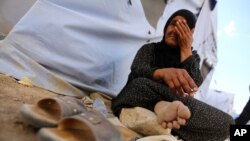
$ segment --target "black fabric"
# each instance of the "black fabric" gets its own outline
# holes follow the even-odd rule
[[[213,11],[217,3],[217,0],[209,0],[210,6],[210,10]]]
[[[240,125],[244,125],[248,123],[250,119],[250,98],[244,107],[243,110],[239,116],[239,117],[236,118],[235,123]],[[250,90],[250,85],[249,88]]]
[[[166,44],[162,42],[158,43],[156,43],[156,46],[154,50],[155,52],[155,63],[159,68],[163,68],[168,67],[166,68],[173,67],[178,67],[180,60],[180,49],[178,48],[174,48],[170,47]],[[169,61],[166,61],[167,60]]]

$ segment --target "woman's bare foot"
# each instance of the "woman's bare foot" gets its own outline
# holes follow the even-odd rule
[[[170,129],[174,128],[179,129],[181,125],[185,125],[186,124],[186,120],[190,118],[191,114],[191,113],[187,106],[185,106],[182,102],[178,101],[169,102],[165,101],[161,101],[157,103],[155,107],[155,112],[157,115],[158,121],[162,126],[164,128],[170,128]]]

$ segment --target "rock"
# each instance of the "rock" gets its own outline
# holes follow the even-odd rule
[[[176,139],[178,138],[171,135],[158,135],[156,136],[150,136],[146,137],[136,140],[137,141],[184,141],[182,140]]]
[[[134,107],[136,108],[123,108],[120,115],[120,119],[121,123],[125,125],[125,126],[138,133],[146,136],[155,135],[170,135],[171,129],[165,129],[157,122],[157,118],[155,114],[151,111],[144,108],[138,107]]]

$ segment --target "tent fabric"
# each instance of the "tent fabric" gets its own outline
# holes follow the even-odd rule
[[[214,12],[217,12],[217,6],[215,7],[213,11],[211,11],[210,6],[209,0],[206,0],[203,5],[201,11],[197,20],[196,28],[193,36],[194,36],[195,41],[194,39],[193,45],[195,50],[197,50],[198,54],[199,54],[201,59],[200,66],[202,68],[206,68],[206,67],[201,65],[205,65],[207,64],[203,61],[209,62],[211,68],[208,73],[207,71],[207,76],[204,76],[204,81],[202,85],[200,87],[198,92],[197,93],[197,98],[202,99],[202,95],[206,95],[208,91],[211,80],[214,71],[213,69],[215,65],[216,67],[217,61],[217,48],[216,33],[215,29],[217,27],[215,23],[217,22],[216,16],[212,16]]]
[[[81,91],[67,82],[61,79],[36,62],[18,50],[13,45],[1,42],[0,43],[0,66],[1,72],[15,77],[16,78],[21,79],[25,77],[29,78],[32,82],[34,84],[55,92],[61,94],[69,95],[79,97],[86,95],[87,94],[82,91]]]
[[[50,79],[42,78],[44,74],[55,74],[56,77],[65,81],[83,90],[90,91],[99,91],[115,96],[126,83],[130,65],[135,54],[142,44],[159,39],[162,34],[161,32],[158,33],[146,20],[141,3],[135,0],[131,6],[125,1],[107,0],[101,1],[93,0],[89,1],[75,0],[70,1],[66,0],[38,0],[12,30],[1,44],[1,65],[1,72],[7,73],[18,78],[26,76],[38,85],[60,93],[71,95],[75,94],[57,90],[57,84],[51,84]],[[13,60],[19,63],[18,59],[13,57],[11,58],[2,57],[9,55],[14,56],[18,55],[26,71],[21,71],[15,63],[8,61]],[[34,70],[33,65],[36,62],[41,65]],[[41,75],[38,70],[44,70]]]
[[[199,31],[194,33],[194,39],[195,39],[193,43],[194,49],[196,49],[201,58],[200,66],[202,70],[202,72],[205,71],[204,81],[203,82],[195,96],[195,98],[219,109],[231,115],[232,115],[233,110],[232,112],[234,98],[233,94],[225,92],[220,92],[210,89],[209,87],[215,70],[214,69],[217,63],[217,40],[216,36],[217,26],[217,6],[216,4],[212,11],[211,10],[209,0],[206,0],[204,3],[197,21],[196,27],[196,31]],[[203,70],[204,68],[208,70]],[[203,62],[205,61],[206,63]],[[210,66],[205,66],[208,65]]]
[[[34,3],[37,0],[24,0],[20,1],[14,0],[1,0],[0,3],[0,36],[3,35],[7,35],[9,32],[17,22],[27,11]]]
[[[19,79],[22,77],[27,77],[32,80],[34,84],[49,90],[62,94],[74,96],[83,96],[92,91],[99,91],[114,97],[118,94],[127,81],[127,77],[130,71],[130,66],[137,51],[143,44],[150,42],[159,41],[163,35],[162,31],[167,18],[176,10],[184,8],[188,9],[197,14],[197,10],[203,4],[196,1],[184,2],[181,0],[169,1],[155,28],[150,25],[145,16],[142,5],[140,1],[131,1],[131,5],[128,1],[106,0],[70,0],[37,0],[31,8],[21,19],[10,32],[3,41],[0,42],[0,72],[9,74]]]

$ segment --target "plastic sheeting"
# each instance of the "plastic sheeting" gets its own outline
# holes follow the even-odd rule
[[[233,113],[233,109],[232,111],[234,100],[234,95],[230,93],[226,92],[220,92],[209,88],[214,71],[214,69],[217,63],[217,40],[216,36],[217,32],[217,4],[213,10],[210,9],[210,5],[209,0],[206,0],[201,10],[196,26],[196,31],[199,31],[194,33],[194,39],[195,39],[193,43],[194,49],[196,49],[199,54],[201,58],[201,62],[200,63],[201,69],[208,69],[206,70],[202,70],[203,73],[205,71],[204,77],[204,81],[200,87],[195,97],[196,98],[225,112],[232,115]]]
[[[20,19],[28,10],[34,3],[37,0],[20,0],[22,1],[16,0],[1,0],[0,3],[0,36],[3,35],[7,35],[9,32],[13,27]]]
[[[217,20],[217,16],[213,16],[217,14],[217,7],[216,5],[212,12],[210,8],[209,0],[206,0],[204,3],[197,21],[196,28],[193,36],[194,36],[195,41],[194,39],[193,45],[195,50],[197,50],[197,51],[200,56],[201,60],[200,64],[201,70],[202,68],[206,68],[208,69],[206,73],[204,75],[203,73],[204,80],[197,93],[196,97],[199,99],[203,99],[203,95],[205,97],[208,93],[209,87],[212,77],[214,71],[213,69],[215,65],[216,67],[217,61],[217,45],[216,34],[217,24],[216,26]],[[211,65],[207,68],[206,66],[207,64]],[[205,70],[201,71],[204,72],[204,71]],[[203,62],[206,61],[205,63]]]
[[[106,0],[102,1],[94,0],[89,1],[75,0],[70,1],[66,0],[38,0],[33,6],[11,31],[5,39],[0,45],[1,66],[0,71],[11,75],[17,78],[28,77],[37,85],[56,92],[69,95],[82,95],[81,93],[75,94],[71,87],[65,85],[61,86],[61,83],[51,83],[51,80],[63,80],[85,91],[100,91],[108,94],[112,96],[116,95],[126,83],[131,63],[135,54],[141,45],[149,41],[159,40],[162,33],[162,28],[158,32],[146,20],[140,1],[133,1],[132,6],[126,1]],[[164,19],[160,19],[164,22]]]

